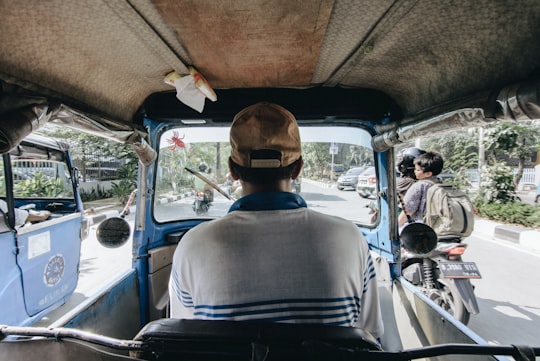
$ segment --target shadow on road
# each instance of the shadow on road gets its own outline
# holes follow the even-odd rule
[[[538,326],[540,323],[540,309],[537,307],[531,307],[524,305],[517,305],[507,302],[478,298],[480,313],[476,315],[472,315],[468,326],[480,336],[488,342],[500,344],[518,344],[529,345],[537,347],[540,345],[540,329]]]

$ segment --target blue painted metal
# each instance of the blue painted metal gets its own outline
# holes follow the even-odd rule
[[[59,302],[64,303],[66,297],[72,294],[76,287],[78,280],[78,273],[80,254],[80,233],[82,217],[79,213],[73,217],[67,216],[49,226],[26,233],[20,233],[17,238],[18,249],[17,262],[22,274],[22,280],[25,304],[28,315],[33,316],[45,309],[51,307]],[[49,251],[44,253],[37,250],[32,250],[36,243],[49,245]]]
[[[155,220],[152,213],[153,207],[156,178],[155,164],[151,164],[145,171],[146,194],[144,198],[146,211],[143,217],[145,226],[135,230],[133,238],[134,266],[138,275],[139,294],[141,305],[141,321],[143,325],[149,320],[148,311],[149,300],[148,287],[148,250],[166,245],[165,234],[191,228],[201,222],[194,220],[189,220],[160,223]],[[390,208],[385,194],[388,187],[387,171],[386,167],[387,153],[375,153],[375,160],[377,164],[377,176],[379,183],[378,188],[382,195],[380,198],[381,216],[380,222],[373,228],[361,226],[362,231],[371,248],[389,260],[395,277],[399,277],[399,271],[394,263],[399,254],[399,241],[389,239],[389,226],[388,213]],[[172,126],[177,125],[173,122],[160,122],[145,118],[144,125],[149,134],[150,144],[154,144],[154,149],[159,153],[158,145],[161,134]],[[141,201],[141,194],[137,193],[137,202]],[[355,124],[354,119],[347,124]],[[364,127],[372,124],[364,122]],[[371,134],[375,131],[371,129]]]
[[[23,198],[13,198],[12,191],[13,181],[6,182],[6,199],[9,208],[9,199],[13,199],[13,205],[17,207],[30,203],[35,204],[37,210],[41,210],[51,203],[61,204],[60,211],[48,221],[0,233],[0,302],[3,306],[0,310],[0,324],[21,325],[30,325],[64,303],[75,290],[78,280],[81,243],[82,205],[67,144],[45,138],[31,135],[23,140],[26,151],[36,144],[42,149],[61,153],[56,160],[64,162],[71,176],[70,181],[73,188],[73,196],[59,199],[27,197]],[[11,164],[10,157],[7,153],[4,158],[2,174],[11,175]]]

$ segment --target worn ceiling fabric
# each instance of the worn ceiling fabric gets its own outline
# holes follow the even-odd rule
[[[480,100],[495,95],[503,86],[540,76],[540,1],[527,0],[505,1],[486,0],[464,1],[363,0],[250,1],[226,0],[73,0],[21,0],[16,2],[0,1],[0,80],[55,99],[85,111],[96,111],[102,116],[126,124],[132,121],[146,98],[153,93],[174,90],[162,80],[172,69],[182,74],[188,74],[188,66],[194,65],[216,89],[243,88],[303,88],[312,86],[366,88],[380,91],[390,96],[401,107],[404,118],[413,118],[425,113],[456,110],[458,106],[480,106]]]

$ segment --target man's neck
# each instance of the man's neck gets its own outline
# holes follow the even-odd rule
[[[256,193],[267,192],[291,192],[291,180],[284,179],[273,183],[267,184],[256,184],[248,182],[241,181],[242,187],[242,193],[244,196]]]

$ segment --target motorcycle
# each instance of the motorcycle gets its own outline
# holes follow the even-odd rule
[[[195,198],[192,207],[193,211],[198,215],[205,215],[209,210],[210,206],[212,206],[212,198],[213,198],[210,193],[212,191],[208,191],[207,190],[203,191],[197,191],[195,194]]]
[[[462,260],[462,256],[468,246],[462,242],[460,238],[453,237],[451,238],[438,238],[435,249],[426,254],[420,254],[404,246],[402,250],[402,276],[417,287],[433,301],[459,321],[466,325],[470,318],[470,314],[479,314],[479,308],[470,279],[480,279],[481,275],[477,266],[474,262],[466,262]]]

